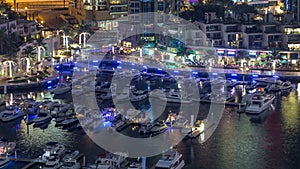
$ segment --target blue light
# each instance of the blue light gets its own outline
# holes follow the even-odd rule
[[[257,74],[253,74],[252,77],[258,77],[258,75]]]
[[[237,74],[231,74],[231,76],[237,76]]]
[[[51,79],[50,81],[47,81],[47,85],[48,84],[52,83]]]
[[[51,86],[46,87],[49,89],[50,89],[53,87]]]
[[[143,71],[143,73],[148,73],[145,71]]]
[[[59,75],[58,77],[57,75],[56,79],[60,79]]]
[[[147,66],[144,66],[142,67],[147,69]]]
[[[279,76],[278,75],[274,75],[273,78],[279,78]]]
[[[191,73],[194,74],[194,75],[199,73],[194,71]]]
[[[122,62],[121,61],[117,61],[117,63],[121,64]]]
[[[252,80],[252,83],[256,83],[256,81],[254,80]]]
[[[158,68],[156,69],[162,71],[162,69],[160,68]]]
[[[237,80],[238,79],[233,79],[230,81],[236,82]]]
[[[59,68],[61,66],[57,65],[56,68]]]
[[[217,76],[219,74],[217,73],[212,73],[212,75]]]
[[[132,65],[135,65],[133,62]]]
[[[72,68],[75,69],[75,70],[79,68],[77,67]]]
[[[122,69],[122,67],[121,66],[117,66],[117,69]]]
[[[77,64],[77,62],[73,62],[76,64]]]
[[[133,68],[130,70],[134,71],[136,69]]]
[[[91,62],[95,63],[98,63],[98,60],[94,60]]]
[[[174,70],[175,73],[179,73],[179,71],[178,70]]]

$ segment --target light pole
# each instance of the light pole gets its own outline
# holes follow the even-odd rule
[[[83,35],[83,46],[85,49],[86,45],[86,38],[87,40],[86,36],[89,35],[90,37],[90,34],[86,32],[81,32],[83,33],[79,34],[79,45],[81,45],[82,43],[82,37]]]

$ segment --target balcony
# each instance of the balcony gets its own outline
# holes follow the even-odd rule
[[[283,32],[276,30],[265,30],[264,33],[269,34],[281,34]]]
[[[233,32],[231,33],[239,32],[243,32],[239,29],[226,29],[226,33],[230,33]]]
[[[259,42],[263,40],[263,38],[249,38],[249,42]]]
[[[247,29],[246,28],[245,33],[249,34],[262,33],[263,33],[263,31],[258,29]]]

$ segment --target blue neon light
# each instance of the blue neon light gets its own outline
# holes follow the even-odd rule
[[[94,60],[91,62],[95,63],[98,63],[98,60]]]
[[[49,89],[50,89],[53,87],[51,86],[46,87]]]
[[[47,81],[47,85],[48,84],[52,83],[51,79],[50,81]]]
[[[193,71],[192,74],[198,74],[198,72]]]
[[[279,78],[279,76],[278,75],[274,75],[273,78]]]
[[[231,76],[237,76],[237,74],[231,74]]]
[[[258,75],[257,74],[253,74],[252,77],[258,77]]]
[[[120,66],[118,66],[117,69],[122,69],[122,67]]]
[[[143,68],[147,68],[147,66],[143,66]]]
[[[219,74],[217,73],[212,73],[212,75],[217,76]]]
[[[236,82],[237,80],[238,79],[233,79],[230,81]]]
[[[158,68],[156,69],[161,71],[163,69],[160,68]]]
[[[122,62],[121,61],[117,61],[117,63],[121,64]]]
[[[179,71],[178,70],[174,70],[175,73],[179,73]]]

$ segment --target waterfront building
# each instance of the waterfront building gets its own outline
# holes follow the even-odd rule
[[[88,24],[94,26],[96,26],[102,29],[105,29],[110,30],[115,29],[118,27],[118,23],[112,20],[119,18],[123,16],[127,16],[128,14],[128,0],[98,0],[94,1],[88,0],[86,1],[82,0],[78,0],[70,3],[69,10],[70,15],[74,17],[78,20],[79,24]]]
[[[58,8],[64,8],[68,7],[69,1],[70,0],[6,0],[6,2],[10,4],[15,11],[20,12],[27,10],[29,11],[33,11],[49,9]]]
[[[23,20],[25,19],[12,20],[4,19],[0,19],[0,30],[7,34],[10,34],[15,33],[23,38],[25,42],[29,39],[32,38],[32,39],[39,38],[40,32],[38,29],[37,24],[37,23],[33,21]]]

